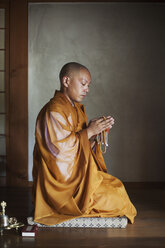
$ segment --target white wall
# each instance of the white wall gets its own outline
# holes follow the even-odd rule
[[[165,58],[165,4],[123,3],[57,3],[37,4],[31,3],[29,6],[29,87],[28,91],[29,99],[29,180],[32,180],[31,172],[32,168],[32,154],[34,142],[34,132],[35,122],[38,112],[47,101],[53,96],[55,89],[59,89],[58,73],[63,65],[68,62],[73,61],[79,62],[88,67],[92,75],[92,83],[89,94],[84,101],[87,111],[88,119],[98,116],[111,114],[117,122],[110,133],[110,147],[105,156],[106,164],[110,173],[118,177],[124,181],[161,181],[165,180],[164,166],[164,159],[165,131],[164,124],[165,118],[164,114],[165,110],[164,96],[165,90],[165,76],[164,72]]]

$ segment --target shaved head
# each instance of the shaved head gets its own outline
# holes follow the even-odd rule
[[[61,89],[60,90],[68,99],[71,103],[76,102],[81,102],[88,92],[89,90],[89,85],[91,81],[91,76],[89,70],[84,66],[78,63],[74,62],[70,62],[70,63],[65,64],[62,68],[59,75],[61,85]]]
[[[74,62],[70,62],[66,64],[62,67],[62,68],[59,75],[60,80],[61,84],[62,82],[63,77],[70,77],[72,73],[77,72],[78,72],[83,69],[88,71],[89,73],[89,71],[84,65]]]

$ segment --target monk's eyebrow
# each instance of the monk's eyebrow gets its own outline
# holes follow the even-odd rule
[[[91,81],[88,83],[88,80],[84,79],[81,80],[84,81],[84,82],[90,84],[91,82]]]

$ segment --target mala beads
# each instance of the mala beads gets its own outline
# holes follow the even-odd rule
[[[108,138],[109,128],[107,128],[107,129],[103,131],[99,134],[97,134],[97,138],[96,139],[100,147],[101,151],[103,154],[106,153],[106,148],[108,145]],[[107,118],[103,117],[105,121],[105,119]],[[103,150],[102,148],[103,145]]]

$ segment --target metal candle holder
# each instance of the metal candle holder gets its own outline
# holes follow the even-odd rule
[[[16,217],[15,219],[15,217],[11,217],[9,218],[5,213],[5,209],[7,205],[5,201],[2,201],[0,205],[1,205],[2,209],[2,212],[0,212],[0,231],[1,235],[3,235],[3,231],[5,230],[9,230],[15,228],[17,230],[19,229],[17,228],[24,226],[24,224],[19,222],[18,224]]]

